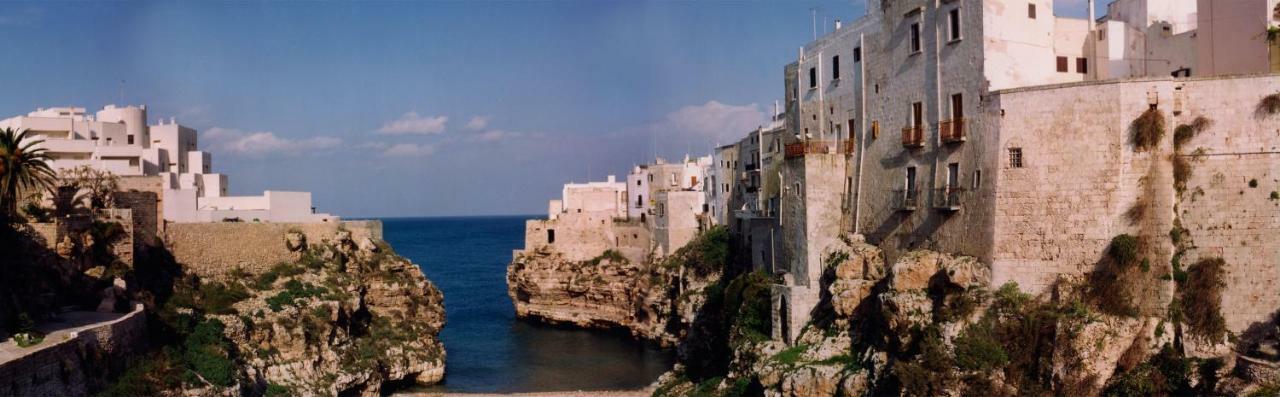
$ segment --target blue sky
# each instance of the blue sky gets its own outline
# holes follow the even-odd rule
[[[542,213],[563,183],[619,175],[656,154],[670,158],[706,152],[717,143],[727,143],[763,122],[782,93],[782,67],[795,57],[796,49],[812,38],[810,8],[817,8],[820,25],[863,15],[862,1],[801,0],[668,2],[594,1],[526,2],[260,3],[119,2],[103,3],[0,3],[0,46],[9,56],[0,65],[0,115],[7,117],[43,107],[74,105],[95,109],[110,103],[147,104],[150,122],[171,117],[200,131],[200,146],[214,153],[214,170],[229,175],[232,194],[257,194],[265,190],[312,190],[317,209],[347,217]],[[1058,15],[1084,15],[1083,0],[1059,0]]]

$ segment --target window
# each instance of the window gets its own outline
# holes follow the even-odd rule
[[[1076,60],[1076,69],[1078,73],[1083,74],[1088,74],[1088,66],[1087,59],[1078,57]]]
[[[1057,62],[1056,61],[1057,67],[1057,72],[1069,72],[1068,67],[1068,58],[1066,57],[1060,56],[1056,58]]]
[[[946,187],[953,189],[959,187],[959,177],[960,171],[958,163],[950,163],[947,168],[948,174],[947,173]]]
[[[1028,16],[1031,20],[1036,18],[1036,4],[1032,3],[1028,3]]]
[[[906,174],[904,184],[904,188],[906,192],[906,197],[915,197],[916,175],[916,167],[912,166],[906,168]]]
[[[705,204],[705,202],[702,206],[702,212],[705,213],[710,212],[708,211],[709,207],[708,204]]]
[[[641,180],[637,180],[636,183],[637,186],[641,186],[642,182]]]
[[[977,191],[981,185],[981,176],[982,178],[981,170],[975,170],[973,175],[972,184],[972,189]]]
[[[853,51],[853,61],[856,63],[860,62],[862,57],[861,49],[860,47],[856,47]]]
[[[840,76],[840,69],[839,56],[832,56],[832,80],[839,80]]]
[[[132,145],[135,143],[135,139],[134,135],[128,135],[127,138],[127,144]]]
[[[817,84],[816,80],[817,78],[816,68],[810,68],[809,71],[809,88],[816,88]]]
[[[1102,30],[1097,30],[1097,40],[1100,41],[1104,41],[1106,37],[1106,30],[1104,29]]]
[[[1021,148],[1009,148],[1009,163],[1011,168],[1023,168],[1023,153]]]
[[[910,45],[911,53],[916,53],[921,52],[921,46],[920,27],[919,23],[912,23],[910,30]]]
[[[958,120],[964,118],[963,105],[963,101],[962,94],[958,93],[951,96],[951,113],[953,120]]]
[[[548,244],[553,244],[555,241],[555,233],[554,229],[547,229],[547,240]]]
[[[847,124],[847,129],[849,133],[848,139],[853,139],[853,134],[856,130],[855,129],[855,119],[848,119]]]
[[[678,184],[678,180],[677,175],[673,174],[669,174],[669,185],[672,186],[677,186]]]
[[[635,204],[636,208],[642,208],[643,206],[643,195],[637,195],[637,199]]]
[[[923,106],[922,102],[916,102],[912,104],[912,127],[919,127],[923,125]]]
[[[950,31],[949,39],[953,41],[961,39],[960,10],[957,8],[949,11],[948,16]]]

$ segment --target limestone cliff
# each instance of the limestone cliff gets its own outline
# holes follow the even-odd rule
[[[1083,280],[1061,278],[1051,292],[1037,298],[1020,292],[1014,283],[992,288],[988,266],[972,258],[927,251],[909,252],[887,267],[880,250],[855,238],[846,239],[846,246],[829,254],[822,282],[822,301],[812,309],[812,320],[791,344],[768,337],[772,325],[761,321],[761,313],[768,313],[768,301],[758,295],[777,279],[759,273],[742,275],[711,289],[722,295],[708,298],[686,339],[681,343],[679,364],[657,382],[655,395],[859,396],[864,395],[1179,395],[1238,394],[1253,390],[1278,390],[1274,364],[1256,365],[1244,361],[1246,374],[1232,367],[1235,358],[1221,342],[1195,342],[1171,318],[1108,314],[1098,309]]]
[[[518,317],[554,323],[601,329],[617,328],[628,329],[634,336],[669,346],[674,345],[685,333],[703,299],[703,289],[720,279],[728,253],[728,236],[723,228],[714,228],[667,258],[634,263],[615,251],[607,251],[595,258],[585,261],[570,261],[558,252],[545,248],[521,253],[510,264],[507,271],[508,289]]]
[[[442,295],[413,263],[395,254],[387,244],[368,238],[353,239],[348,232],[339,232],[330,240],[309,243],[302,233],[288,233],[280,243],[293,253],[295,260],[277,264],[268,271],[256,274],[236,270],[226,277],[206,279],[184,275],[173,282],[172,296],[155,302],[165,325],[175,329],[175,339],[149,359],[154,363],[126,374],[107,394],[118,395],[160,394],[209,395],[379,395],[386,382],[401,381],[431,384],[443,379],[445,352],[437,334],[445,323]]]

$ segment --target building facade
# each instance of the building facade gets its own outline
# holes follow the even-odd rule
[[[314,222],[337,221],[333,215],[314,213],[309,192],[269,191],[260,196],[228,196],[228,176],[213,172],[211,153],[199,150],[197,130],[178,124],[172,119],[148,126],[146,106],[124,106],[108,105],[91,116],[81,107],[42,108],[24,115],[0,120],[0,127],[31,131],[33,138],[43,140],[38,146],[46,149],[52,159],[50,166],[58,172],[82,166],[108,171],[126,179],[156,179],[158,184],[146,182],[125,182],[153,187],[158,195],[164,219],[173,222],[216,222],[227,220],[274,222]]]

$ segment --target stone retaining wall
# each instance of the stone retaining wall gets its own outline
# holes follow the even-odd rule
[[[170,223],[165,228],[165,244],[178,263],[182,264],[186,270],[202,277],[223,277],[238,268],[253,274],[259,274],[267,271],[277,263],[294,260],[293,254],[284,245],[284,234],[294,230],[302,232],[311,243],[331,239],[340,230],[348,230],[356,240],[367,237],[377,240],[382,240],[382,224],[380,220],[312,223]]]
[[[25,396],[87,396],[106,387],[106,380],[118,375],[144,344],[146,316],[143,306],[139,303],[133,311],[118,319],[100,324],[91,328],[72,333],[70,337],[60,340],[45,340],[44,344],[51,344],[20,358],[0,364],[0,395]]]

